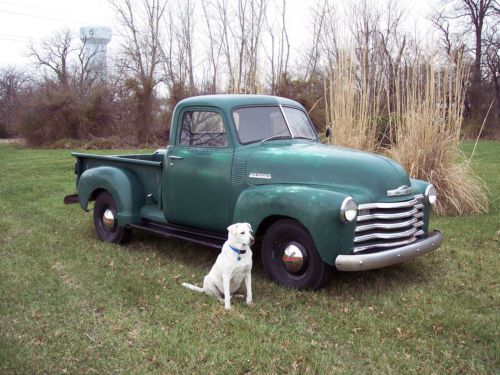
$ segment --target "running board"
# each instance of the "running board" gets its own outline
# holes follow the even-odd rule
[[[142,230],[161,235],[165,237],[176,238],[189,241],[197,244],[220,249],[226,240],[225,236],[221,234],[189,227],[185,227],[167,223],[161,223],[149,220],[144,220],[139,224],[130,224],[128,227]]]

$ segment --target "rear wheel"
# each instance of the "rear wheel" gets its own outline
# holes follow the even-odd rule
[[[315,245],[307,230],[297,222],[293,220],[286,219],[277,222],[270,227],[266,233],[262,245],[262,253],[261,257],[264,269],[270,278],[283,286],[300,289],[318,289],[328,280],[331,275],[331,267],[322,260],[317,252]]]
[[[93,216],[95,228],[98,238],[105,242],[120,243],[127,243],[130,239],[132,229],[119,226],[117,215],[117,208],[113,198],[108,192],[104,191],[98,195],[95,202]]]

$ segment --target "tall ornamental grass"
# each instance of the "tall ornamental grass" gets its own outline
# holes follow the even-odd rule
[[[412,177],[429,181],[438,189],[439,199],[435,211],[439,214],[461,215],[488,212],[487,190],[485,184],[471,169],[470,159],[465,158],[460,149],[463,107],[465,87],[468,70],[461,58],[456,58],[437,68],[433,62],[420,63],[417,68],[402,70],[396,79],[395,90],[395,111],[390,115],[391,126],[395,139],[389,150],[389,155],[405,167]]]
[[[325,84],[325,90],[327,119],[332,123],[335,144],[369,151],[384,152],[397,161],[408,171],[411,177],[428,181],[438,189],[439,198],[435,211],[439,214],[458,215],[488,212],[488,201],[486,184],[471,170],[471,160],[465,157],[460,150],[463,106],[468,70],[461,58],[455,58],[443,64],[437,64],[431,60],[417,59],[416,63],[397,72],[394,81],[376,85],[359,84],[360,80],[355,77],[356,67],[352,60],[340,55]],[[385,147],[380,149],[380,141],[386,142]],[[386,124],[380,124],[380,119],[385,119]]]
[[[325,82],[326,115],[327,125],[332,127],[335,144],[342,146],[370,151],[377,151],[377,121],[381,112],[381,97],[382,93],[381,86],[377,83],[370,83],[367,72],[356,67],[351,54],[344,50],[339,55],[335,63],[330,64],[328,71],[328,78]]]

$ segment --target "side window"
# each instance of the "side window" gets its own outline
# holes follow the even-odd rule
[[[218,112],[204,111],[184,111],[181,122],[181,130],[179,142],[180,145],[202,147],[216,147],[221,148],[229,146],[223,121],[221,116]]]

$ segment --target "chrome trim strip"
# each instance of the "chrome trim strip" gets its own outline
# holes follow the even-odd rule
[[[422,201],[423,203],[424,195],[422,194],[418,194],[414,195],[414,198],[419,201]]]
[[[440,245],[442,241],[442,234],[438,231],[434,231],[426,237],[406,246],[370,254],[342,255],[337,256],[335,263],[336,268],[340,271],[361,271],[380,268],[408,261],[412,259],[429,253],[437,249]]]
[[[251,172],[248,177],[250,178],[261,179],[272,179],[272,175],[267,173],[259,173]]]
[[[365,221],[375,219],[397,219],[409,217],[416,215],[419,212],[417,208],[412,209],[412,210],[400,213],[388,214],[380,213],[372,214],[360,215],[357,220],[358,222],[363,221]]]
[[[412,200],[400,202],[386,203],[373,203],[361,204],[358,206],[359,210],[371,209],[376,208],[384,209],[401,208],[412,207],[419,203],[416,199],[412,199]]]
[[[287,127],[289,131],[292,138],[292,139],[295,138],[293,133],[289,124],[289,122],[284,112],[283,107],[280,103],[279,106],[279,107],[281,111],[283,117],[285,121]]]
[[[417,223],[418,219],[419,218],[415,217],[407,221],[395,223],[388,223],[378,222],[373,224],[369,224],[357,226],[355,232],[361,232],[373,229],[395,229],[407,227]]]
[[[416,237],[424,234],[423,230],[418,230],[413,237],[407,240],[389,243],[374,243],[367,245],[354,247],[353,252],[356,253],[364,251],[369,249],[376,248],[386,248],[399,246],[408,244],[416,241],[417,239]]]
[[[393,233],[387,233],[379,232],[366,235],[358,236],[354,237],[354,242],[357,243],[370,240],[377,239],[394,239],[403,238],[415,235],[417,231],[416,227],[411,229],[406,231],[405,231]]]

